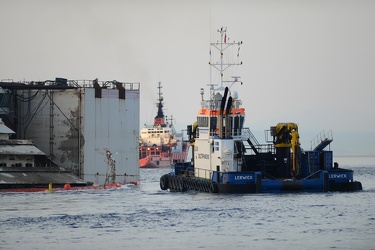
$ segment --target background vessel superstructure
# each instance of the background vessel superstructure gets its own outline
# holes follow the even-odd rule
[[[167,117],[164,116],[163,107],[163,98],[161,90],[162,87],[160,81],[158,84],[158,91],[157,114],[154,119],[154,124],[151,126],[146,126],[140,130],[140,139],[139,166],[142,168],[169,167],[171,163],[184,162],[186,161],[187,154],[189,146],[189,142],[184,142],[182,136],[177,133],[173,125],[173,121],[172,117],[169,124]]]

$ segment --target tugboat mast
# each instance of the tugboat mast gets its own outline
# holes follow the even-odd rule
[[[216,48],[220,54],[220,62],[212,63],[213,56],[210,49],[210,60],[209,65],[218,70],[220,74],[220,85],[219,89],[221,90],[224,88],[223,85],[224,82],[237,82],[239,77],[233,77],[235,81],[224,81],[224,71],[229,68],[229,67],[234,66],[242,65],[242,61],[236,63],[224,62],[224,51],[228,48],[237,45],[238,47],[237,57],[239,57],[240,46],[242,45],[242,41],[238,42],[232,41],[234,42],[230,42],[229,39],[226,34],[227,28],[222,27],[216,31],[220,33],[220,43],[219,41],[212,43],[210,43],[210,46]]]

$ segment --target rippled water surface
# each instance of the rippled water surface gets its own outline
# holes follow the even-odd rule
[[[129,187],[121,190],[91,191],[70,191],[50,193],[0,193],[0,249],[103,249],[107,248],[136,249],[268,249],[375,249],[375,157],[341,157],[334,159],[340,162],[340,167],[354,169],[355,179],[362,182],[364,190],[360,192],[346,193],[253,194],[237,195],[210,194],[193,192],[179,193],[171,193],[159,189],[159,179],[168,169],[141,170],[141,185]]]

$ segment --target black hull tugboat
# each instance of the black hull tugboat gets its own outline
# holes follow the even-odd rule
[[[226,27],[218,30],[221,40],[210,44],[219,54],[219,63],[213,63],[211,54],[211,66],[219,71],[221,85],[210,84],[210,98],[205,101],[203,88],[201,89],[202,101],[202,106],[197,115],[197,121],[192,125],[186,126],[192,150],[192,162],[172,164],[170,173],[163,175],[160,179],[160,189],[181,192],[189,190],[217,193],[267,193],[300,192],[354,191],[362,190],[362,184],[354,179],[352,170],[340,168],[337,163],[333,163],[333,153],[328,147],[333,140],[332,132],[321,132],[313,142],[310,150],[303,150],[300,145],[298,127],[296,123],[290,122],[283,122],[270,127],[266,132],[266,144],[260,144],[249,129],[244,127],[245,111],[236,91],[231,90],[234,84],[240,83],[238,75],[231,81],[223,80],[224,72],[228,67],[242,64],[242,62],[233,63],[224,61],[226,50],[232,46],[238,46],[238,51],[243,42],[228,42],[226,35]]]

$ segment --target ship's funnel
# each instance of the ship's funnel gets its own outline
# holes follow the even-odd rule
[[[222,138],[223,136],[223,114],[227,97],[228,93],[228,87],[226,87],[224,91],[224,95],[221,102],[220,111],[218,118],[218,129],[219,137]]]
[[[228,87],[226,87],[224,93],[224,95],[221,102],[220,114],[222,115],[224,110],[227,97],[228,93]]]
[[[230,96],[227,103],[225,117],[225,138],[230,138],[231,134],[231,118],[230,120],[231,114],[232,98],[231,96]]]

